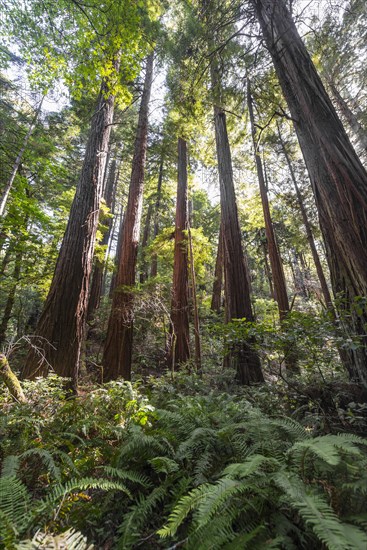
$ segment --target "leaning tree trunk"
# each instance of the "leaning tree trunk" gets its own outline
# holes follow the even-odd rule
[[[247,104],[249,112],[252,139],[260,193],[263,211],[267,244],[271,268],[274,292],[275,299],[278,305],[279,315],[281,321],[285,319],[290,309],[283,266],[281,259],[278,245],[272,222],[268,197],[261,158],[260,157],[256,140],[256,131],[253,108],[253,101],[251,93],[251,88],[250,81],[247,79]]]
[[[103,82],[92,121],[80,178],[77,187],[51,285],[36,331],[37,338],[35,344],[43,349],[42,356],[34,346],[29,351],[25,366],[22,374],[23,378],[32,378],[47,374],[50,366],[61,376],[71,377],[76,388],[77,382],[82,342],[84,337],[90,281],[101,197],[103,189],[103,180],[114,108],[114,96],[109,93],[107,84]]]
[[[187,144],[184,139],[178,138],[178,173],[175,232],[173,283],[171,309],[171,336],[170,347],[168,353],[168,361],[169,367],[173,370],[190,359],[189,334],[189,314],[188,291],[188,237],[187,233],[188,225],[188,216],[187,193],[188,189],[187,172]]]
[[[99,307],[101,298],[102,290],[104,267],[104,263],[96,259],[93,273],[92,282],[90,288],[90,294],[88,304],[88,311],[87,315],[88,323],[93,317],[95,312]],[[106,205],[111,211],[115,196],[117,179],[116,176],[117,172],[116,168],[117,164],[115,158],[111,163],[110,169],[108,173],[104,195]],[[100,245],[106,247],[108,244],[111,232],[113,221],[112,217],[110,217],[105,226],[103,236],[100,242]]]
[[[327,78],[327,82],[330,88],[332,95],[337,106],[339,110],[344,117],[348,123],[352,131],[357,139],[360,146],[367,153],[367,131],[360,122],[354,112],[350,108],[346,100],[342,96],[339,91],[332,78]]]
[[[0,379],[2,379],[7,387],[11,395],[15,401],[23,403],[27,401],[25,397],[19,381],[15,374],[12,371],[5,355],[0,352]]]
[[[17,156],[13,166],[12,171],[3,191],[2,191],[0,199],[0,218],[3,216],[9,195],[11,190],[20,165],[24,154],[26,150],[29,140],[36,126],[41,110],[44,98],[44,96],[40,102],[32,121],[30,126],[24,138],[22,146]]]
[[[326,279],[316,247],[312,230],[304,204],[303,198],[298,185],[297,180],[290,157],[278,127],[278,134],[283,153],[286,159],[292,182],[295,189],[298,202],[304,226],[314,262],[324,298],[326,307],[332,310],[333,308],[332,300]]]
[[[367,340],[366,336],[367,311],[362,299],[367,295],[367,174],[352,146],[299,35],[291,16],[283,0],[252,0],[267,47],[270,51],[283,92],[288,104],[312,184],[319,215],[321,229],[324,237],[334,293],[341,297],[341,306],[346,310],[350,332],[358,336],[360,341],[358,346],[351,346],[347,368],[351,378],[367,386]]]
[[[255,321],[251,303],[250,280],[247,264],[244,256],[235,195],[230,147],[228,138],[225,111],[215,103],[214,108],[214,116],[217,158],[220,186],[221,208],[221,221],[223,228],[223,239],[224,261],[226,321],[245,318],[250,322]],[[242,384],[249,384],[264,381],[259,356],[248,341],[239,344],[228,353],[225,361],[227,366],[232,366],[236,369],[238,381]],[[211,73],[213,93],[220,95],[220,85],[217,67],[212,67]]]
[[[219,314],[221,309],[222,303],[222,297],[223,275],[223,236],[222,223],[219,230],[218,244],[214,275],[214,279],[212,293],[211,306],[211,310]]]
[[[128,200],[124,220],[122,225],[121,248],[119,252],[119,264],[116,279],[116,286],[114,291],[103,357],[103,380],[110,380],[122,376],[127,380],[131,379],[132,346],[133,342],[133,288],[135,284],[135,275],[139,240],[141,220],[148,131],[148,111],[153,73],[153,53],[148,56],[143,94],[140,107],[138,124],[132,168]]]

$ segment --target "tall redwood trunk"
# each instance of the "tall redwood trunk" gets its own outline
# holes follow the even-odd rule
[[[87,316],[88,320],[92,319],[95,312],[99,307],[101,298],[103,278],[104,268],[104,263],[96,260],[94,265],[93,274],[88,304],[88,312]],[[114,159],[111,164],[107,177],[104,195],[106,205],[111,211],[116,189],[116,176],[117,172],[116,168],[117,164],[116,160]],[[109,241],[113,222],[113,218],[109,218],[105,227],[104,233],[100,243],[103,246],[107,246]]]
[[[351,378],[367,385],[367,341],[366,334],[367,312],[363,302],[354,308],[354,301],[367,295],[367,174],[352,146],[299,35],[291,16],[283,0],[252,0],[267,47],[271,53],[276,71],[291,114],[312,184],[319,215],[321,229],[324,237],[334,293],[342,296],[344,301],[342,305],[347,311],[351,310],[348,323],[351,334],[359,336],[361,344],[355,349],[350,349],[347,367]]]
[[[213,285],[211,305],[211,310],[217,312],[215,313],[220,313],[221,308],[222,304],[222,297],[223,275],[223,236],[222,223],[219,230],[218,244],[214,275],[214,280]]]
[[[148,56],[147,61],[144,88],[140,107],[128,199],[124,220],[122,225],[121,246],[119,253],[119,263],[112,303],[112,307],[109,320],[103,358],[104,371],[103,376],[104,380],[110,380],[122,376],[127,380],[131,379],[132,346],[133,342],[133,288],[135,284],[135,276],[140,230],[146,158],[148,127],[148,112],[153,73],[153,53]]]
[[[306,232],[307,240],[308,240],[314,262],[324,298],[326,307],[333,308],[331,295],[327,283],[326,279],[316,247],[312,230],[304,204],[302,195],[300,191],[290,157],[278,127],[278,131],[281,147],[286,160],[291,177],[293,185],[295,189],[298,202],[302,217],[303,222]]]
[[[103,187],[103,179],[114,108],[114,96],[109,94],[107,85],[103,83],[93,117],[80,178],[77,187],[51,285],[36,331],[38,338],[36,345],[44,349],[42,357],[33,346],[29,351],[22,375],[25,379],[48,374],[49,365],[61,376],[72,377],[76,387],[82,342],[84,338],[89,288],[98,222],[99,210]]]
[[[261,199],[263,211],[267,244],[271,268],[273,284],[274,294],[275,299],[278,305],[280,320],[284,320],[289,310],[289,303],[284,272],[277,241],[272,222],[266,185],[261,158],[258,149],[256,139],[256,131],[253,108],[253,102],[251,92],[251,85],[249,80],[247,80],[247,103],[250,121],[253,146]]]
[[[171,343],[168,355],[168,360],[169,366],[173,369],[179,366],[190,359],[189,336],[189,315],[188,292],[188,237],[187,233],[188,225],[188,215],[187,192],[188,188],[187,173],[187,145],[184,139],[178,138],[178,174],[175,230],[173,282],[171,310],[171,320],[172,326],[171,339]]]
[[[158,179],[156,199],[154,213],[153,239],[157,238],[159,231],[159,219],[161,196],[162,191],[163,171],[163,166],[164,158],[162,153],[159,169],[159,174]],[[152,257],[151,270],[151,277],[156,277],[158,272],[158,260],[157,255],[155,252]]]
[[[233,177],[231,154],[227,131],[226,116],[224,110],[214,103],[214,117],[217,157],[220,186],[221,208],[221,221],[223,228],[223,240],[224,260],[226,321],[230,322],[234,319],[241,319],[246,318],[248,322],[254,321],[254,315],[252,309],[250,287],[250,280],[247,263],[243,251],[240,227],[238,217]],[[259,357],[249,342],[241,342],[226,355],[226,365],[236,368],[238,381],[242,384],[249,384],[264,381]],[[217,67],[212,65],[211,69],[212,85],[214,96],[221,96],[219,76]]]

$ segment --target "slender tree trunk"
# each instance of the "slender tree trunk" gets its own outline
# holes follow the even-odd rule
[[[96,310],[99,308],[101,298],[104,267],[104,263],[97,260],[94,267],[92,280],[88,304],[88,310],[87,317],[88,321],[92,319]],[[116,167],[117,164],[115,158],[111,164],[107,177],[104,195],[106,206],[111,210],[116,190],[116,176],[117,172]],[[100,244],[103,246],[107,246],[109,241],[113,219],[109,217]]]
[[[9,244],[3,257],[1,262],[0,269],[0,277],[2,277],[4,275],[6,268],[9,263],[11,259],[11,255],[13,247],[12,247],[10,243]]]
[[[289,303],[283,267],[270,213],[270,209],[267,191],[262,164],[256,141],[256,131],[253,108],[253,102],[251,92],[251,85],[249,80],[247,80],[247,102],[249,113],[254,153],[263,211],[266,235],[273,282],[275,299],[278,305],[280,320],[284,320],[289,310]]]
[[[116,280],[116,287],[114,292],[105,345],[103,359],[104,372],[103,376],[104,380],[110,380],[122,376],[127,380],[131,379],[132,346],[133,342],[133,288],[135,284],[135,276],[140,230],[146,157],[148,128],[148,112],[153,73],[153,53],[148,55],[144,87],[139,114],[128,200],[122,230],[120,258]]]
[[[246,318],[248,322],[254,321],[254,315],[252,310],[249,273],[242,246],[241,232],[239,224],[233,179],[233,175],[230,146],[228,138],[225,111],[215,103],[214,108],[214,115],[216,146],[220,186],[221,206],[221,221],[223,228],[224,267],[225,279],[225,295],[226,321]],[[226,357],[225,364],[236,369],[239,383],[244,384],[263,382],[263,376],[259,356],[248,341],[238,345]],[[218,71],[212,64],[211,73],[214,96],[221,92]]]
[[[140,279],[140,283],[144,283],[148,278],[149,274],[148,273],[148,267],[146,259],[146,249],[149,240],[151,228],[151,221],[153,209],[153,205],[149,204],[147,212],[144,226],[143,235],[141,246],[141,260]]]
[[[351,378],[367,386],[367,339],[366,335],[367,311],[364,305],[354,303],[367,295],[367,174],[353,148],[315,69],[286,6],[284,0],[252,0],[267,47],[271,53],[276,71],[291,114],[312,184],[319,215],[321,229],[324,237],[334,293],[342,296],[341,307],[347,311],[346,319],[352,337],[356,334],[361,342],[349,350],[347,368]]]
[[[37,345],[45,349],[42,358],[32,347],[29,351],[25,367],[22,374],[25,379],[48,374],[49,365],[61,376],[72,377],[75,389],[77,384],[82,341],[84,339],[89,289],[101,197],[103,188],[103,182],[114,108],[114,97],[109,93],[107,84],[103,83],[101,88],[95,112],[93,116],[80,178],[77,187],[70,214],[51,285],[36,331],[38,338]]]
[[[262,234],[260,234],[261,243],[261,247],[263,252],[264,262],[265,273],[268,280],[270,296],[275,301],[275,297],[274,290],[272,276],[268,260],[268,250],[267,245],[266,238],[267,237]]]
[[[187,234],[188,224],[188,215],[187,192],[188,188],[187,175],[187,145],[184,139],[178,138],[178,176],[175,229],[174,264],[173,275],[173,284],[171,310],[171,326],[172,330],[170,347],[168,355],[168,364],[173,370],[190,359],[189,334],[189,314],[188,291],[188,238]]]
[[[337,106],[339,110],[344,117],[348,123],[352,131],[356,137],[362,149],[367,153],[367,131],[359,121],[356,115],[350,108],[348,104],[342,96],[336,86],[334,81],[328,77],[327,82],[330,88],[332,95]]]
[[[291,177],[293,185],[295,189],[298,202],[304,226],[314,262],[324,298],[326,307],[333,309],[332,300],[326,279],[316,247],[313,234],[304,204],[302,195],[300,191],[295,173],[293,169],[292,163],[278,127],[279,138],[283,153],[285,157]]]
[[[197,372],[200,374],[202,373],[202,360],[201,349],[200,326],[199,313],[197,297],[195,268],[194,259],[192,237],[191,229],[189,224],[188,231],[189,246],[190,258],[190,267],[192,290],[193,309],[194,315],[194,325],[195,347],[195,364]]]
[[[14,180],[19,168],[22,159],[30,138],[36,126],[39,115],[42,107],[44,96],[40,102],[30,126],[24,138],[22,147],[21,148],[14,163],[11,174],[7,183],[1,195],[0,200],[0,219],[4,214],[5,208]]]
[[[159,219],[161,196],[162,191],[163,171],[163,164],[164,158],[162,153],[159,169],[158,181],[156,198],[154,216],[154,220],[153,239],[157,238],[159,231]],[[158,272],[158,260],[157,255],[155,252],[152,257],[151,270],[151,277],[156,277]]]
[[[11,287],[6,302],[2,319],[0,326],[0,346],[4,343],[9,322],[10,321],[15,299],[16,290],[18,286],[20,278],[22,257],[22,252],[18,251],[15,257],[15,261],[14,270],[12,278],[13,279]]]
[[[109,298],[112,299],[115,291],[117,278],[118,269],[120,264],[120,260],[122,243],[123,234],[124,214],[122,205],[121,208],[119,217],[118,230],[117,238],[116,251],[114,261],[114,271],[112,274],[110,287],[109,292]],[[112,245],[112,242],[109,244]]]
[[[214,276],[211,305],[211,310],[219,314],[221,309],[222,303],[222,297],[223,275],[223,236],[222,223],[219,230],[218,244]]]

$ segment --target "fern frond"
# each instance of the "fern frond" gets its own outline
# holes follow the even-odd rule
[[[17,546],[17,550],[89,550],[93,550],[94,546],[92,545],[88,545],[86,538],[79,532],[70,529],[60,535],[54,535],[42,533],[38,533],[30,540],[20,542]]]
[[[256,454],[241,463],[233,463],[226,467],[223,472],[223,475],[235,478],[241,479],[250,476],[255,473],[258,474],[260,467],[265,464],[272,465],[272,466],[280,464],[275,460],[262,455]]]
[[[367,546],[367,535],[357,527],[350,526],[341,522],[327,502],[319,495],[308,491],[300,479],[290,475],[286,476],[284,473],[278,473],[275,478],[277,483],[285,492],[285,502],[289,503],[296,508],[305,523],[311,526],[313,531],[319,539],[326,545],[329,550],[364,550]],[[353,544],[348,538],[348,531],[353,534]],[[357,541],[358,546],[355,545]]]
[[[145,523],[157,505],[161,503],[166,496],[167,492],[167,488],[163,485],[157,487],[146,497],[142,495],[138,498],[138,502],[132,508],[124,517],[123,521],[118,530],[121,536],[118,542],[117,548],[123,550],[129,550],[136,542],[140,536],[140,529]]]
[[[19,469],[20,465],[20,457],[16,455],[7,455],[3,460],[1,473],[1,477],[13,477],[15,478]]]
[[[59,481],[61,480],[61,474],[60,469],[55,463],[54,459],[52,455],[48,450],[39,448],[32,448],[20,454],[20,459],[23,460],[26,458],[37,455],[44,463],[46,467],[48,472],[51,473],[56,480]]]
[[[148,461],[152,466],[154,470],[158,473],[163,473],[167,474],[167,475],[178,471],[180,467],[178,463],[174,460],[164,456],[162,457],[155,457]]]
[[[349,454],[362,456],[361,450],[356,446],[357,444],[366,445],[367,441],[359,437],[352,434],[341,434],[337,435],[328,435],[316,437],[305,441],[296,442],[289,451],[289,454],[297,454],[297,452],[302,451],[305,453],[309,451],[318,456],[323,461],[330,465],[335,466],[339,464],[342,458],[340,451]]]
[[[27,523],[30,501],[28,492],[24,484],[18,479],[14,477],[4,477],[0,479],[0,510],[9,519],[10,524],[14,525],[20,533]]]
[[[199,503],[209,495],[212,490],[212,485],[208,483],[201,486],[190,491],[188,495],[181,498],[169,516],[167,524],[156,533],[162,538],[165,538],[174,535],[179,527],[191,511],[198,506]]]
[[[106,466],[102,468],[106,475],[117,479],[130,481],[138,484],[145,488],[149,488],[152,485],[148,477],[142,474],[135,472],[131,470],[124,470],[119,468],[115,468],[110,466]]]

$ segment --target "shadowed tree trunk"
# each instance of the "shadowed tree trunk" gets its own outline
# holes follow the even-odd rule
[[[114,108],[114,97],[108,91],[107,83],[103,83],[93,117],[81,173],[72,205],[66,230],[61,247],[50,289],[35,333],[39,338],[37,344],[44,349],[44,356],[40,357],[33,347],[29,351],[22,375],[25,379],[48,374],[49,365],[61,376],[72,377],[75,388],[77,382],[82,341],[84,339],[89,289],[101,197],[103,189],[103,182]]]
[[[221,308],[222,304],[222,297],[223,275],[223,236],[222,223],[219,230],[218,244],[214,276],[211,305],[211,310],[217,312],[215,313],[220,313]]]
[[[241,234],[238,217],[233,178],[231,154],[227,131],[225,111],[215,103],[214,108],[214,115],[216,146],[220,186],[221,208],[221,221],[223,232],[223,249],[224,263],[226,320],[229,322],[233,320],[246,318],[250,322],[254,320],[251,302],[250,283],[249,273],[242,246]],[[238,343],[226,356],[225,362],[226,366],[233,366],[236,370],[239,383],[244,384],[263,382],[263,376],[259,357],[249,342]],[[218,69],[212,65],[211,70],[212,87],[215,100],[221,93]]]
[[[270,209],[267,191],[262,164],[258,149],[256,138],[256,131],[253,108],[253,102],[251,92],[251,85],[249,79],[247,81],[247,106],[248,106],[254,154],[264,218],[266,237],[272,275],[274,294],[275,299],[278,305],[280,320],[284,320],[289,310],[289,303],[283,267],[270,213]]]
[[[332,78],[327,78],[327,82],[329,86],[334,100],[339,110],[344,117],[348,123],[351,129],[358,141],[362,149],[367,153],[367,131],[359,121],[356,115],[350,108],[347,102],[342,96],[339,91]]]
[[[153,239],[154,239],[158,236],[159,230],[159,215],[161,198],[163,175],[163,153],[160,161],[158,181],[156,199],[154,213],[154,218]],[[157,255],[155,252],[152,257],[151,270],[151,277],[156,277],[158,272],[158,260]]]
[[[0,346],[4,343],[9,322],[12,312],[14,304],[15,298],[16,290],[18,286],[20,278],[22,257],[22,251],[18,250],[15,257],[14,271],[12,277],[12,282],[8,296],[6,301],[3,315],[2,320],[0,326]]]
[[[96,260],[94,268],[88,305],[88,312],[87,317],[88,321],[91,320],[95,312],[99,307],[101,298],[103,277],[104,267],[104,263],[98,260]],[[111,163],[110,169],[108,173],[104,195],[106,205],[111,211],[116,189],[117,177],[116,179],[117,172],[116,168],[117,164],[115,158]],[[109,218],[105,227],[104,233],[100,243],[103,246],[107,246],[109,241],[113,222],[113,218]]]
[[[267,47],[271,54],[280,83],[290,111],[310,177],[318,210],[321,229],[324,237],[334,293],[342,297],[340,308],[347,310],[347,325],[352,337],[356,334],[360,340],[359,345],[349,349],[347,367],[351,378],[367,386],[367,337],[366,333],[367,313],[363,300],[367,293],[367,174],[352,146],[299,35],[291,16],[283,0],[252,0]]]
[[[307,239],[309,244],[319,280],[325,301],[326,307],[333,308],[331,295],[329,290],[318,253],[316,247],[311,226],[309,222],[306,210],[304,205],[303,198],[298,185],[296,176],[293,169],[292,163],[284,142],[282,138],[278,126],[278,134],[283,153],[286,159],[293,185],[295,189],[298,202],[302,217],[303,222],[306,232]]]
[[[201,349],[200,326],[199,311],[198,307],[197,294],[196,279],[194,258],[192,236],[190,225],[189,224],[188,231],[189,246],[190,258],[190,270],[192,291],[192,295],[194,318],[194,329],[195,351],[195,366],[198,374],[202,374],[202,360]]]
[[[133,335],[133,288],[135,284],[135,276],[140,230],[146,158],[148,127],[148,111],[153,73],[153,52],[147,59],[144,87],[139,113],[138,127],[136,136],[128,200],[122,228],[121,245],[119,252],[119,263],[112,303],[112,307],[109,320],[103,359],[103,380],[110,380],[122,376],[127,380],[131,380],[131,370]]]
[[[190,359],[189,338],[189,315],[188,292],[188,238],[187,234],[188,224],[187,183],[187,145],[184,139],[178,138],[178,176],[176,209],[175,232],[174,258],[173,281],[171,312],[171,343],[168,352],[168,364],[173,370]]]

